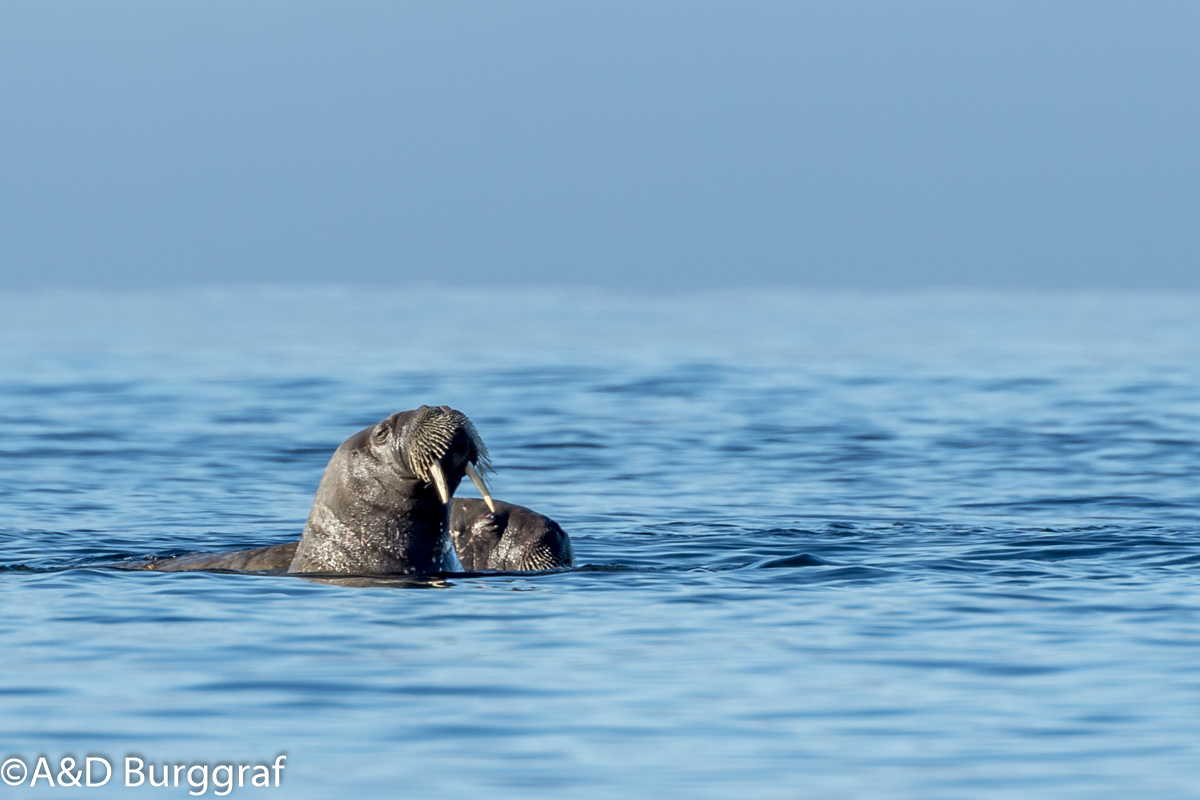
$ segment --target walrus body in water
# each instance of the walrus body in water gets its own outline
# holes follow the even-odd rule
[[[424,407],[396,414],[346,440],[335,452],[324,472],[301,541],[250,550],[194,555],[153,562],[144,568],[161,571],[221,570],[272,571],[366,575],[446,573],[463,571],[449,523],[451,498],[465,475],[471,477],[485,500],[454,499],[454,514],[462,529],[470,563],[465,569],[537,570],[572,564],[569,538],[554,521],[523,507],[492,501],[481,473],[490,469],[486,448],[468,417],[448,407]]]
[[[290,549],[293,555],[286,565],[287,572],[369,575],[457,572],[462,570],[448,531],[449,501],[465,475],[469,475],[490,502],[481,472],[490,469],[485,446],[467,416],[447,407],[424,407],[396,414],[350,437],[336,449],[325,470],[299,543],[228,553],[198,555],[151,564],[148,568],[169,571],[208,569],[255,570],[281,569]]]
[[[461,570],[473,572],[491,570],[514,572],[546,570],[574,566],[573,552],[569,537],[557,522],[528,508],[495,500],[496,510],[493,514],[482,499],[454,497],[451,504],[449,529],[453,545],[461,565]],[[294,561],[299,541],[262,548],[224,553],[186,556],[152,564],[148,568],[163,571],[218,569],[240,571],[287,571]]]

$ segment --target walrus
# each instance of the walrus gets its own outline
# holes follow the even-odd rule
[[[539,513],[518,505],[497,501],[489,505],[486,501],[469,498],[455,498],[451,509],[449,526],[454,547],[464,568],[470,570],[534,571],[574,566],[573,552],[569,537],[557,522]]]
[[[464,476],[469,476],[490,506],[494,504],[482,475],[491,469],[486,448],[470,420],[460,412],[445,406],[399,412],[351,436],[337,448],[324,471],[300,542],[242,551],[191,556],[153,563],[146,568],[167,571],[214,569],[266,571],[284,569],[288,572],[368,575],[461,572],[462,568],[448,531],[449,502]]]
[[[482,474],[492,470],[487,450],[469,418],[449,407],[424,407],[398,413],[350,437],[338,447],[326,467],[301,540],[262,548],[179,557],[145,564],[146,569],[162,571],[217,570],[311,572],[364,575],[441,573],[482,570],[529,571],[573,566],[573,554],[568,534],[553,520],[525,507],[493,500]],[[452,497],[465,474],[474,482],[484,499]]]

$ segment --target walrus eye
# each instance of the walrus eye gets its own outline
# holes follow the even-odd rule
[[[383,423],[379,423],[373,432],[374,438],[378,441],[382,441],[386,440],[390,432],[388,426]]]

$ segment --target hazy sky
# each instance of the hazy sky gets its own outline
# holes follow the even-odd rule
[[[250,0],[181,2],[8,0],[0,5],[0,286],[164,286],[195,283],[279,282],[592,284],[626,290],[730,285],[885,288],[922,286],[1200,289],[1200,3],[1186,2],[688,2],[270,2]]]

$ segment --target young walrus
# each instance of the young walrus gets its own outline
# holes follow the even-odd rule
[[[462,571],[448,528],[449,501],[465,475],[473,479],[488,504],[493,503],[481,473],[490,469],[487,450],[469,418],[450,407],[424,407],[396,414],[350,437],[337,448],[326,467],[300,542],[258,549],[184,557],[150,564],[146,568],[164,571],[220,569],[366,575],[446,573]]]
[[[528,508],[494,500],[490,509],[486,501],[470,498],[454,498],[450,516],[450,530],[456,552],[464,568],[470,570],[534,571],[574,566],[572,546],[568,534],[553,520]]]

